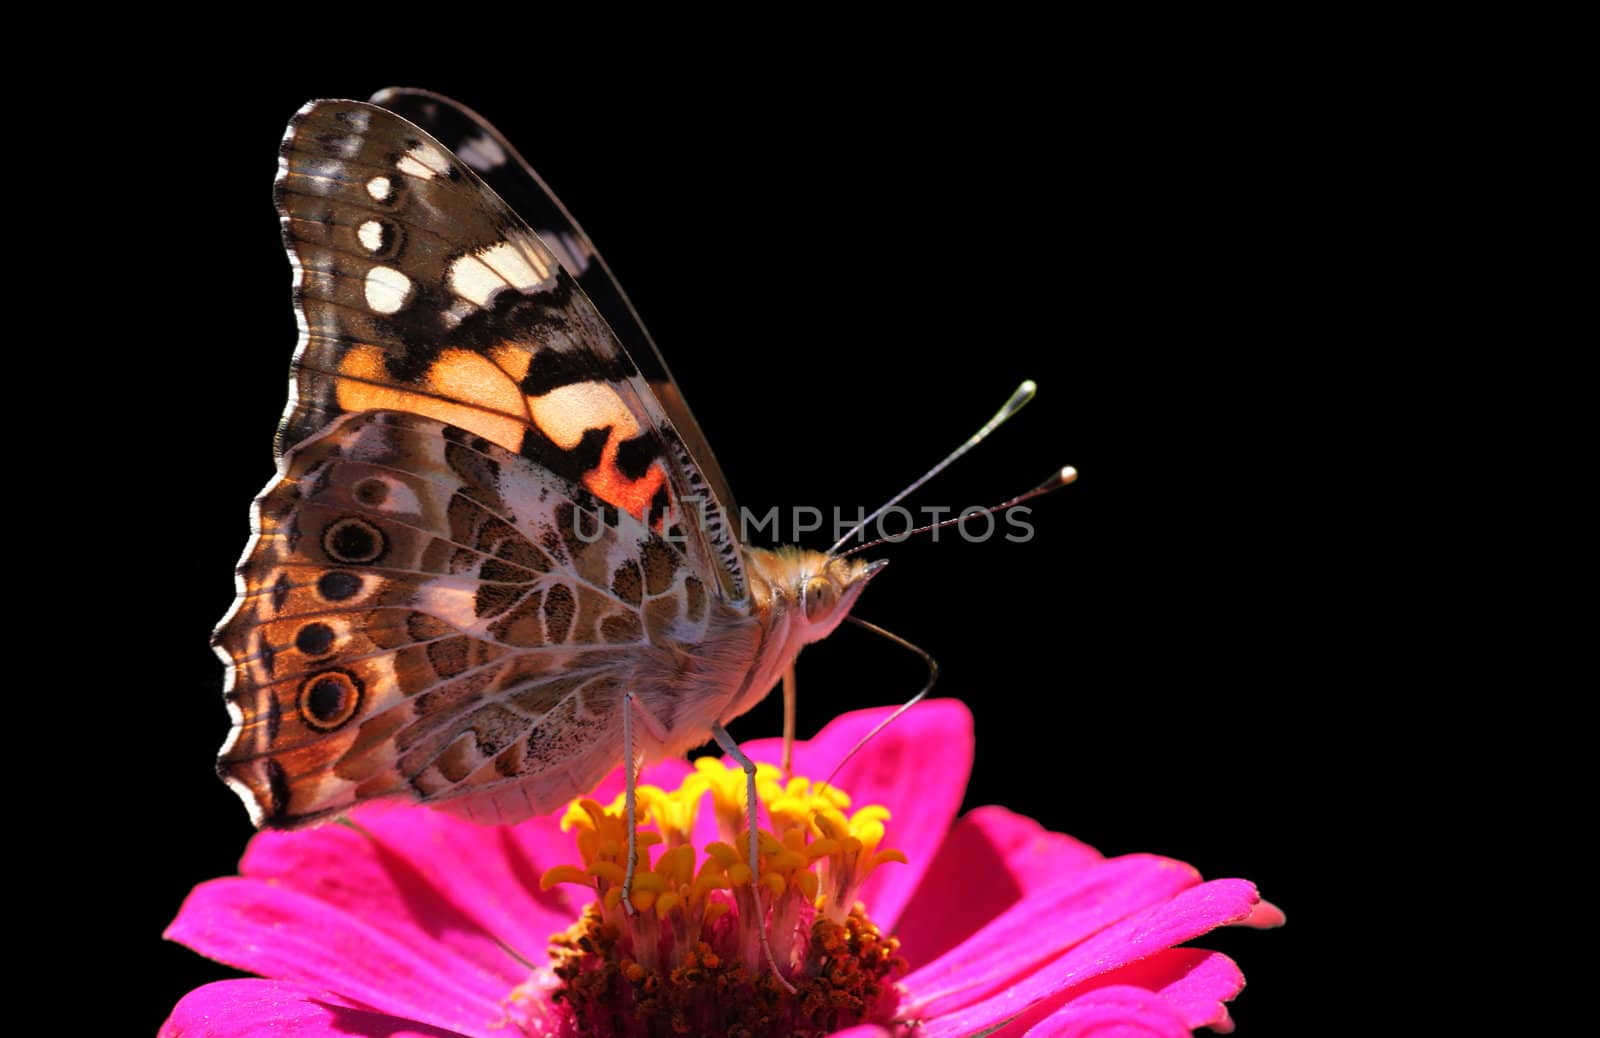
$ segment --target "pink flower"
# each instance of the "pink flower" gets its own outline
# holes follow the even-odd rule
[[[973,759],[972,717],[958,701],[922,704],[886,730],[841,770],[836,783],[858,802],[889,806],[887,843],[904,853],[874,852],[870,836],[863,860],[880,861],[854,893],[878,928],[897,937],[906,970],[866,1023],[836,1033],[862,1038],[912,1031],[923,1038],[975,1035],[1178,1036],[1199,1027],[1232,1030],[1226,1006],[1245,981],[1227,955],[1178,945],[1221,925],[1277,926],[1284,916],[1243,879],[1203,881],[1191,866],[1145,853],[1112,858],[1000,807],[983,807],[955,819]],[[568,883],[541,890],[541,876],[576,859],[573,836],[550,817],[511,827],[480,827],[438,811],[384,805],[355,811],[354,824],[256,836],[241,862],[240,875],[203,883],[192,892],[165,936],[214,959],[268,978],[217,982],[191,992],[176,1006],[161,1035],[510,1036],[559,1028],[567,1004],[549,999],[557,982],[544,963],[551,936],[572,929],[596,891]],[[795,773],[823,776],[886,711],[868,710],[844,715],[794,751]],[[647,770],[643,781],[666,788],[695,771],[675,760]],[[713,812],[703,810],[694,825],[695,848],[715,839]],[[779,741],[766,738],[744,748],[757,761],[777,761]]]

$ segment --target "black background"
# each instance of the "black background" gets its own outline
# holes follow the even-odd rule
[[[1306,130],[1318,114],[1228,81],[1198,93],[1128,80],[1098,91],[1048,77],[994,88],[953,75],[936,84],[891,83],[858,95],[820,96],[723,80],[643,86],[617,102],[534,77],[520,94],[442,78],[413,83],[456,96],[493,120],[544,176],[598,244],[659,342],[744,506],[871,507],[891,495],[976,429],[1024,377],[1039,382],[1038,400],[910,503],[960,507],[997,502],[1071,463],[1081,482],[1034,504],[1031,542],[971,544],[952,531],[881,551],[891,562],[856,611],[929,649],[944,668],[937,695],[961,697],[975,712],[979,748],[966,806],[1000,802],[1112,854],[1151,850],[1194,863],[1208,878],[1244,876],[1291,914],[1284,931],[1223,931],[1197,942],[1235,955],[1251,984],[1233,1007],[1243,1035],[1292,1034],[1298,975],[1329,914],[1315,862],[1353,834],[1339,794],[1338,733],[1348,709],[1338,638],[1360,637],[1330,574],[1348,531],[1326,462],[1348,330],[1340,282],[1341,173]],[[143,763],[112,826],[126,825],[146,867],[117,899],[128,950],[143,980],[131,1015],[152,1029],[184,990],[226,972],[158,938],[193,883],[232,871],[251,830],[242,807],[211,773],[227,724],[209,632],[233,599],[232,567],[246,540],[248,503],[272,473],[270,448],[295,335],[271,186],[283,123],[310,96],[366,96],[386,82],[280,76],[274,85],[190,106],[178,134],[180,161],[140,188],[162,192],[132,254],[152,283],[134,325],[160,350],[115,387],[159,431],[128,438],[151,455],[128,475],[152,560],[139,577],[164,605],[131,633],[151,705],[133,715]],[[799,668],[802,736],[844,709],[901,702],[919,687],[922,666],[900,650],[851,628],[805,653]],[[741,739],[779,732],[777,697],[733,726]]]

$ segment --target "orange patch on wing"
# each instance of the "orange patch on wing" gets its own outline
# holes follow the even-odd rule
[[[520,385],[521,381],[526,377],[534,352],[527,347],[508,343],[501,343],[489,349],[489,357]]]
[[[520,450],[526,423],[513,415],[525,412],[523,395],[513,378],[489,358],[468,350],[445,350],[425,375],[421,392],[392,385],[384,366],[384,352],[375,346],[355,345],[341,360],[337,394],[338,404],[347,411],[396,410],[427,416],[466,429],[512,451]]]
[[[620,439],[614,433],[608,441],[598,467],[584,474],[582,481],[587,488],[599,498],[628,512],[643,522],[651,500],[667,478],[659,462],[653,464],[639,480],[630,480],[618,469],[616,458]]]

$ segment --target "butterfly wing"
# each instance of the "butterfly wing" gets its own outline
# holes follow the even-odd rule
[[[710,611],[705,583],[688,570],[687,560],[646,524],[481,435],[419,415],[391,410],[350,414],[291,453],[286,469],[256,503],[256,534],[240,570],[242,595],[216,635],[231,667],[226,696],[236,720],[218,769],[244,799],[258,825],[285,827],[311,822],[369,799],[400,795],[419,800],[454,800],[480,820],[508,822],[552,809],[591,788],[620,759],[620,693],[644,680],[672,644],[702,640]]]
[[[713,493],[729,515],[738,513],[729,485],[659,350],[632,304],[591,240],[535,170],[500,132],[474,110],[440,94],[409,88],[387,88],[374,95],[371,102],[410,120],[448,148],[484,180],[510,207],[525,219],[598,309],[639,369],[694,458]]]
[[[665,645],[699,641],[714,600],[742,602],[746,587],[739,552],[718,501],[679,432],[607,324],[551,251],[465,164],[404,118],[356,101],[310,103],[293,119],[281,150],[277,194],[302,332],[278,443],[279,473],[256,504],[256,531],[240,568],[240,596],[215,638],[229,671],[226,693],[235,724],[218,765],[261,824],[298,825],[379,795],[455,800],[486,818],[508,820],[551,808],[591,785],[620,758],[618,696]],[[580,552],[573,542],[584,514],[599,547]]]
[[[616,336],[548,246],[467,166],[421,129],[382,108],[348,100],[311,103],[294,116],[282,147],[276,193],[286,244],[296,267],[297,312],[303,325],[288,408],[278,435],[280,457],[346,412],[379,409],[411,410],[468,429],[535,462],[674,537],[702,572],[714,575],[718,597],[743,601],[746,587],[738,545],[724,507],[683,437]]]

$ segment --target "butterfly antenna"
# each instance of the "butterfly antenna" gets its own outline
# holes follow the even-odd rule
[[[853,616],[846,616],[847,620],[895,643],[915,653],[922,658],[928,669],[928,680],[920,691],[885,718],[855,744],[834,767],[818,788],[818,794],[829,785],[842,767],[875,736],[891,723],[924,698],[932,689],[938,679],[938,664],[930,654],[918,646],[876,625]]]
[[[1027,379],[1020,385],[997,413],[981,428],[953,452],[923,475],[854,526],[829,549],[828,554],[833,555],[841,547],[889,509],[897,504],[986,438],[1032,399],[1037,389],[1036,383]]]
[[[1074,482],[1078,474],[1074,468],[1067,466],[1059,470],[1033,489],[990,508],[976,511],[970,510],[959,516],[890,537],[886,537],[859,545],[841,554],[840,558],[857,554],[882,544],[902,541],[911,536],[958,524],[976,515],[985,515],[1004,511]]]

